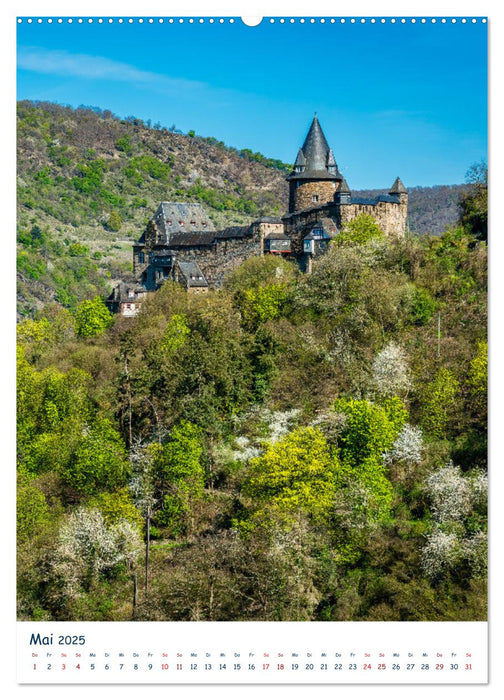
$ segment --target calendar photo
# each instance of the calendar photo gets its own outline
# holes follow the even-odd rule
[[[280,16],[243,20],[238,16],[95,16],[17,17],[17,611],[26,682],[74,682],[91,682],[90,674],[151,673],[157,680],[211,682],[275,682],[314,670],[317,682],[335,683],[369,667],[371,682],[419,682],[472,683],[471,639],[485,639],[487,615],[487,20],[479,16]],[[241,648],[210,650],[211,630],[239,630]],[[398,658],[378,640],[387,627],[410,635]],[[357,646],[356,622],[367,624],[372,652]],[[346,629],[354,647],[331,648],[331,634]],[[420,629],[429,629],[444,649],[426,649]],[[89,643],[97,629],[115,641],[94,649]],[[162,629],[178,630],[177,642],[161,642]]]

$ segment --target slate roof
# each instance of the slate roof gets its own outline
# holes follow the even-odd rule
[[[397,177],[393,184],[392,188],[389,192],[389,194],[407,194],[407,190],[406,190],[404,185],[402,182],[399,177]]]
[[[171,244],[173,235],[187,232],[189,234],[196,232],[216,232],[213,224],[201,204],[176,202],[161,202],[154,215],[153,219],[158,230],[161,241]]]
[[[353,204],[375,205],[376,203],[380,202],[399,203],[399,199],[397,195],[379,195],[378,197],[372,198],[365,198],[351,197],[348,203]]]
[[[327,158],[330,148],[323,132],[320,126],[317,116],[315,115],[303,145],[302,149],[306,162],[310,169],[317,170],[321,170],[325,169],[327,162]]]
[[[249,230],[249,226],[231,226],[219,231],[215,234],[215,238],[220,240],[223,239],[230,239],[243,238]]]
[[[296,160],[294,165],[297,166],[305,166],[306,164],[306,159],[301,148],[300,148],[298,152]]]
[[[106,301],[118,303],[129,301],[135,301],[139,297],[143,297],[147,293],[145,288],[136,284],[129,284],[120,282],[113,290]],[[133,293],[133,297],[128,296],[130,291]]]
[[[278,233],[271,233],[266,236],[265,236],[264,240],[290,240],[290,237],[285,234],[286,233],[280,232]]]
[[[334,220],[329,217],[321,217],[320,221],[325,231],[331,236],[331,234],[336,234],[338,230],[337,227],[335,220]]]
[[[303,145],[298,153],[294,170],[287,178],[287,180],[296,179],[328,179],[341,180],[342,176],[338,171],[334,157],[319,123],[317,116],[315,115]],[[296,167],[303,168],[302,172],[296,171]]]
[[[280,217],[273,217],[263,216],[258,219],[257,219],[252,223],[282,223],[282,218]]]
[[[347,183],[345,178],[343,178],[340,186],[338,190],[339,194],[349,194],[352,192],[351,191]]]
[[[186,281],[188,287],[208,287],[208,283],[202,271],[197,263],[193,262],[178,262],[178,267]]]
[[[187,231],[189,232],[179,232],[170,234],[169,244],[174,247],[176,246],[180,247],[189,246],[212,246],[216,238],[216,232],[203,232],[199,231],[195,232]]]
[[[333,166],[337,167],[332,150],[333,149],[329,149],[327,156],[327,162],[326,164],[329,168],[329,166]]]

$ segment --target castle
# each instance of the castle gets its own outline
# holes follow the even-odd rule
[[[387,236],[404,236],[406,225],[408,193],[398,176],[389,192],[374,199],[354,198],[346,181],[340,172],[316,115],[287,180],[289,184],[289,212],[280,218],[263,217],[246,226],[233,226],[217,231],[202,206],[194,203],[162,202],[133,248],[133,269],[138,285],[118,285],[107,301],[109,308],[127,315],[136,315],[146,292],[155,290],[167,279],[172,279],[182,284],[189,292],[204,293],[211,287],[221,286],[224,276],[251,256],[276,255],[295,260],[303,271],[310,272],[313,259],[325,253],[330,243],[347,223],[361,214],[370,214]]]

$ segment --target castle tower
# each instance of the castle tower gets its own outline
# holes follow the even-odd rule
[[[303,145],[299,150],[293,170],[286,179],[289,183],[289,214],[333,201],[336,192],[343,178],[339,171],[332,152],[320,126],[317,115],[313,120]]]
[[[339,188],[336,193],[335,202],[340,203],[346,203],[344,204],[350,203],[351,199],[351,191],[347,183],[345,178],[343,178],[340,184]]]
[[[401,204],[407,204],[408,198],[408,193],[399,177],[397,177],[393,184],[392,188],[389,192],[390,195],[399,195],[399,200]]]
[[[392,196],[398,201],[398,211],[395,217],[394,230],[394,234],[402,237],[405,235],[407,228],[408,204],[408,192],[398,176],[388,194]]]

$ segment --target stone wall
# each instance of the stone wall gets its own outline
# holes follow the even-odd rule
[[[249,231],[252,238],[258,238],[260,245],[260,251],[259,255],[263,255],[264,251],[264,240],[267,235],[272,234],[284,233],[284,225],[282,222],[260,221],[256,221],[251,224]]]
[[[300,235],[300,231],[317,222],[322,222],[325,228],[331,236],[335,234],[335,230],[330,230],[324,219],[326,218],[334,222],[336,229],[340,230],[351,220],[362,214],[368,214],[374,218],[387,236],[404,236],[406,227],[407,207],[407,198],[403,197],[401,203],[387,202],[379,202],[375,204],[339,203],[331,202],[318,207],[312,207],[298,213],[284,217],[285,233],[294,240]]]
[[[220,287],[225,277],[250,257],[264,255],[264,239],[267,235],[285,233],[290,237],[292,254],[299,262],[301,269],[307,269],[310,261],[303,251],[303,239],[311,225],[321,221],[328,235],[333,237],[344,225],[361,214],[367,214],[373,217],[387,236],[404,236],[406,226],[407,206],[407,195],[401,195],[399,203],[378,201],[374,204],[344,203],[334,202],[334,195],[339,185],[337,181],[313,181],[302,181],[298,189],[291,181],[291,192],[296,210],[279,221],[255,221],[242,237],[216,238],[213,244],[173,245],[168,247],[173,250],[175,260],[179,262],[193,262],[198,264],[210,287]],[[149,289],[155,289],[164,277],[170,276],[170,269],[149,264],[149,253],[152,245],[155,249],[156,229],[152,224],[146,230],[146,245],[134,245],[134,274]],[[324,253],[322,246],[318,243],[316,257]],[[319,203],[313,203],[313,195],[319,196]],[[142,264],[139,259],[142,252],[145,258]]]
[[[340,216],[341,228],[353,219],[362,214],[366,214],[372,216],[387,236],[404,236],[406,227],[407,207],[407,203],[379,202],[373,205],[369,204],[340,204]]]
[[[220,240],[212,247],[198,248],[192,247],[175,249],[175,259],[180,262],[196,262],[201,269],[210,287],[220,287],[226,275],[235,269],[248,258],[262,255],[261,238],[257,235],[241,239],[228,239]]]
[[[289,211],[291,213],[333,201],[336,192],[339,184],[336,180],[297,180],[290,182]],[[313,197],[319,197],[314,201]]]

